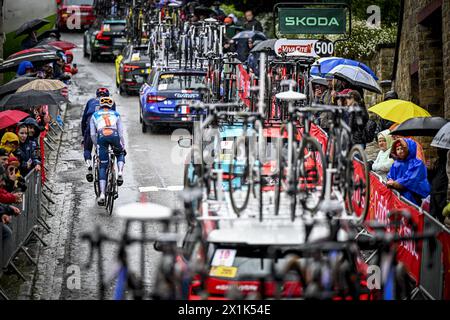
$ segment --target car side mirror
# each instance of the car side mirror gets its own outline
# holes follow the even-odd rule
[[[181,137],[180,139],[179,137],[178,143],[179,147],[184,148],[190,148],[192,145],[192,139],[190,138]]]

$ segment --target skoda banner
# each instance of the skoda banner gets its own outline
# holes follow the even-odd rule
[[[347,10],[344,8],[296,8],[280,7],[278,8],[279,26],[279,32],[282,34],[345,34],[347,27]]]

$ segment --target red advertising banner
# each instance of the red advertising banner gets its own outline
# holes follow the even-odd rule
[[[394,209],[406,209],[410,212],[412,220],[417,226],[416,233],[422,233],[424,224],[424,219],[423,214],[419,211],[417,207],[413,206],[402,200],[391,190],[386,187],[372,172],[370,175],[370,186],[371,190],[370,195],[370,201],[368,214],[366,220],[372,220],[377,221],[383,224],[387,224],[388,222],[387,214]],[[406,241],[398,244],[397,257],[399,261],[403,262],[411,277],[419,284],[420,276],[421,255],[422,251],[419,245],[412,241]],[[404,220],[398,232],[400,236],[407,236],[413,233],[411,226]]]
[[[438,237],[438,240],[441,242],[442,250],[443,276],[444,283],[443,288],[443,294],[442,298],[445,300],[450,300],[450,234],[442,232]]]
[[[250,98],[249,100],[250,92],[250,76],[248,73],[240,63],[238,66],[239,70],[237,80],[237,85],[239,92],[239,96],[240,98],[244,103],[247,107],[250,107]]]

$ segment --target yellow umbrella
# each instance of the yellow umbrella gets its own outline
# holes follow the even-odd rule
[[[39,79],[32,81],[24,85],[17,90],[17,92],[23,92],[31,90],[42,91],[50,91],[59,90],[65,88],[66,86],[62,81],[50,79]]]
[[[369,111],[375,113],[384,119],[392,121],[396,123],[401,123],[409,119],[417,117],[432,117],[427,111],[413,103],[408,101],[393,99],[378,104],[370,108],[369,107]]]

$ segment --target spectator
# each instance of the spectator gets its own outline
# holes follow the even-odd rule
[[[327,88],[324,92],[321,99],[321,103],[325,105],[332,105],[336,104],[335,98],[337,94],[337,90],[338,82],[336,79],[331,78],[327,78],[328,87]],[[330,122],[332,118],[332,114],[329,112],[322,112],[319,116],[319,124],[322,129],[327,132],[329,131],[330,123]]]
[[[30,117],[26,119],[21,123],[20,122],[19,126],[22,124],[26,125],[28,130],[28,134],[29,138],[33,141],[34,141],[38,146],[39,142],[38,140],[41,132],[44,129],[40,127],[36,119]],[[40,116],[40,113],[38,113],[38,116]]]
[[[450,191],[449,193],[450,190],[448,190],[447,197],[447,204],[442,212],[442,214],[444,218],[444,223],[449,229],[450,227]],[[448,150],[447,155],[446,171],[448,180],[450,181],[450,150]]]
[[[372,170],[374,171],[384,179],[385,179],[388,172],[389,172],[392,165],[394,161],[390,156],[393,140],[389,133],[390,133],[389,129],[379,133],[377,137],[378,145],[380,150],[375,161],[372,166]]]
[[[70,50],[69,50],[65,52],[67,59],[67,64],[65,65],[65,69],[64,71],[73,75],[77,73],[78,73],[78,71],[77,64],[75,64],[71,65],[73,61],[73,52]]]
[[[21,124],[18,128],[18,133],[20,141],[19,147],[16,153],[21,162],[20,167],[20,172],[22,176],[26,176],[33,168],[37,171],[41,171],[41,164],[38,150],[36,142],[29,136],[27,124]]]
[[[231,13],[227,16],[233,20],[233,24],[236,25],[238,25],[239,20],[238,19],[233,13]]]
[[[10,132],[6,132],[3,136],[1,140],[0,147],[1,148],[5,149],[8,154],[8,155],[16,151],[19,145],[19,140],[18,136],[14,133]]]
[[[20,163],[18,159],[14,155],[10,155],[7,161],[5,169],[6,169],[5,189],[9,192],[14,192],[18,190],[25,192],[27,188],[25,181],[19,172]]]
[[[447,150],[439,148],[438,147],[437,152],[438,158],[434,170],[429,171],[430,176],[431,180],[430,209],[430,214],[443,223],[444,219],[442,213],[447,203],[448,179],[446,170],[447,162]]]
[[[245,20],[246,20],[243,26],[244,28],[244,30],[257,31],[263,32],[263,28],[260,22],[257,20],[255,18],[252,10],[247,10],[245,13]]]
[[[413,137],[409,136],[406,136],[392,135],[392,138],[395,140],[402,138],[407,138],[412,140],[416,142],[417,146],[417,158],[421,160],[422,160],[422,162],[426,164],[426,161],[422,145]],[[394,123],[389,129],[391,132],[395,130],[399,125],[400,124]]]
[[[237,33],[237,29],[233,20],[231,17],[226,17],[224,20],[225,28],[225,32],[224,37],[226,42],[231,40]]]
[[[391,155],[395,160],[387,176],[387,187],[399,191],[402,196],[414,203],[420,205],[421,203],[421,199],[426,198],[430,193],[430,186],[427,177],[427,170],[423,162],[416,157],[417,149],[417,143],[411,139],[405,138],[401,138],[394,142],[391,149]]]
[[[221,4],[220,1],[215,1],[213,4],[212,9],[215,13],[215,14],[219,20],[223,21],[226,16],[226,14],[220,7]]]
[[[34,66],[30,61],[26,60],[27,61],[23,61],[19,64],[18,69],[16,75],[16,77],[28,76],[33,75],[34,71]]]
[[[8,153],[6,149],[2,148],[0,148],[0,167],[5,168],[8,158]]]
[[[36,31],[32,30],[28,35],[22,42],[21,45],[22,50],[24,50],[32,48],[36,46],[38,42],[37,35]]]
[[[348,120],[348,125],[350,126],[352,133],[352,144],[361,144],[365,149],[366,141],[366,134],[365,130],[369,117],[368,113],[362,101],[362,97],[358,91],[346,89],[342,92],[348,93],[348,97],[346,103],[347,107],[357,107],[361,110],[354,111],[349,113]]]
[[[2,204],[6,204],[21,203],[22,199],[22,195],[19,193],[12,193],[7,191],[5,187],[6,187],[6,183],[5,170],[2,168],[0,168],[0,203]]]

